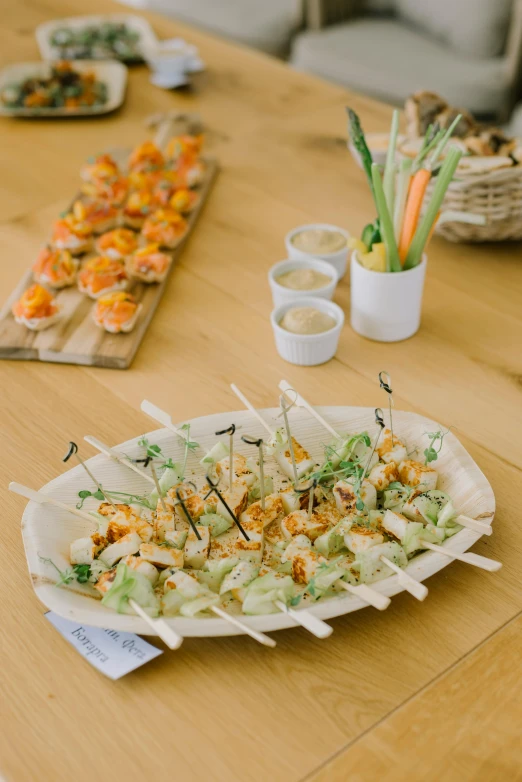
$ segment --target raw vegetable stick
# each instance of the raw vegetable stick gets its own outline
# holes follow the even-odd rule
[[[399,243],[404,214],[408,193],[410,181],[410,176],[412,168],[412,161],[406,158],[401,161],[397,183],[397,188],[394,211],[394,233],[397,243]]]
[[[383,178],[383,187],[387,204],[390,214],[393,214],[394,209],[395,191],[395,172],[396,174],[395,157],[396,146],[399,124],[399,111],[395,108],[392,118],[388,148]]]
[[[399,242],[398,250],[400,261],[404,264],[417,227],[424,198],[431,176],[431,172],[424,168],[421,168],[413,175],[406,204]]]
[[[367,145],[358,115],[352,109],[347,108],[349,120],[349,134],[353,145],[361,157],[362,164],[368,180],[371,191],[373,195],[372,167],[373,159],[370,151]]]
[[[462,155],[461,151],[453,148],[449,150],[448,154],[440,170],[433,193],[426,212],[421,222],[416,231],[412,242],[407,254],[404,265],[404,269],[410,269],[417,265],[420,261],[432,226],[440,209],[448,187],[454,175]]]
[[[374,191],[374,199],[377,211],[380,219],[381,233],[386,248],[387,260],[387,271],[396,272],[401,270],[401,266],[393,231],[393,225],[389,211],[387,206],[378,165],[374,163],[372,165],[372,176]]]

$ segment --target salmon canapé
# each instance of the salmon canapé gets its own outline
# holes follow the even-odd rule
[[[55,299],[51,293],[40,284],[34,284],[27,289],[19,300],[13,304],[12,309],[16,322],[24,325],[31,330],[41,330],[50,326],[60,317],[60,309]]]
[[[101,296],[97,301],[93,313],[93,318],[96,324],[110,333],[114,333],[129,332],[135,325],[141,306],[130,293],[119,291]]]
[[[34,278],[36,282],[44,285],[48,285],[53,288],[58,289],[74,284],[78,267],[78,261],[74,258],[68,250],[61,250],[52,248],[47,246],[41,250],[32,268]]]
[[[159,244],[153,243],[141,248],[137,249],[128,260],[127,268],[130,276],[147,283],[158,282],[162,281],[166,275],[171,261],[170,256],[165,253],[161,252]]]
[[[155,212],[146,220],[142,230],[142,234],[148,242],[160,244],[160,246],[172,249],[178,245],[187,232],[187,222],[179,213],[172,209],[160,209]]]
[[[98,298],[103,295],[115,291],[121,291],[126,288],[128,279],[124,263],[104,256],[99,256],[88,261],[78,275],[78,286],[80,291],[87,294],[92,298]]]
[[[138,239],[136,234],[131,230],[124,228],[117,228],[100,236],[96,242],[96,250],[102,255],[114,260],[122,260],[135,251],[138,245]]]

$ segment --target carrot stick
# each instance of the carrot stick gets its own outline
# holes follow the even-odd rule
[[[419,169],[412,177],[410,185],[398,247],[400,260],[404,263],[418,224],[425,193],[431,176],[431,172],[425,169]]]

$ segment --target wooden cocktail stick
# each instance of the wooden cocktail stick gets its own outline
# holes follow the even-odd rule
[[[466,552],[462,554],[458,554],[450,551],[444,547],[432,543],[425,540],[421,539],[422,547],[435,552],[440,553],[450,558],[478,567],[487,571],[493,572],[497,571],[502,567],[502,563],[476,554],[472,552]]]
[[[295,403],[297,406],[305,408],[319,423],[337,439],[341,439],[341,435],[317,412],[313,406],[309,403],[285,380],[280,380],[279,387],[285,394],[288,392],[293,392],[296,396]]]
[[[139,604],[133,598],[128,598],[129,605],[151,628],[158,637],[172,650],[178,649],[184,641],[183,636],[173,629],[164,619],[160,618],[155,619],[149,616]]]
[[[118,513],[117,509],[108,493],[104,490],[102,486],[79,455],[78,451],[78,447],[76,443],[70,440],[69,449],[62,461],[66,462],[74,455],[81,466],[96,486],[98,490],[113,509],[114,513]]]
[[[119,453],[109,446],[106,445],[96,438],[87,434],[83,439],[87,442],[110,458],[127,467],[150,483],[154,484],[154,479],[130,460],[129,458]]]
[[[398,581],[404,588],[407,591],[420,601],[422,601],[428,596],[428,590],[426,586],[418,581],[408,574],[401,568],[386,557],[384,556],[380,556],[380,560],[398,575]]]
[[[298,624],[318,638],[323,639],[328,637],[333,633],[333,628],[322,620],[315,616],[311,611],[304,609],[296,610],[288,606],[282,600],[275,600],[274,603],[280,611],[287,614]]]
[[[71,513],[83,519],[88,520],[91,524],[96,523],[96,519],[91,515],[72,506],[69,506],[49,496],[41,491],[37,491],[16,482],[10,482],[9,486],[9,490],[39,504],[49,504]]]
[[[231,384],[230,386],[235,395],[236,395],[245,406],[256,418],[270,435],[273,436],[274,432],[260,414],[245,396],[237,387],[235,384]]]

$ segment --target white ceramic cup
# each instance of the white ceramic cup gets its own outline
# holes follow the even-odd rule
[[[275,308],[271,314],[271,322],[274,333],[277,351],[282,358],[290,363],[303,366],[312,366],[325,363],[335,355],[344,321],[344,312],[338,305],[326,299],[307,297],[302,297],[285,303]],[[295,334],[284,329],[279,324],[286,312],[295,307],[313,307],[331,316],[336,321],[336,325],[328,331],[319,334],[309,335]]]
[[[272,295],[274,308],[286,302],[305,297],[323,298],[331,301],[338,281],[338,276],[335,269],[332,265],[325,261],[308,256],[305,260],[285,260],[278,263],[273,266],[268,273],[268,277]],[[277,282],[277,278],[282,274],[299,269],[310,269],[330,277],[330,282],[323,287],[311,290],[294,290],[281,285]]]
[[[360,335],[373,340],[383,342],[394,342],[404,340],[412,336],[418,331],[420,323],[424,282],[427,263],[427,256],[423,255],[421,263],[409,270],[400,272],[379,272],[366,269],[359,263],[356,250],[351,258],[351,327]]]
[[[350,252],[348,245],[350,234],[344,229],[331,224],[318,223],[305,225],[300,226],[288,233],[285,239],[285,244],[289,259],[293,260],[313,257],[329,262],[336,270],[340,280],[346,272],[348,259]],[[307,253],[295,247],[292,241],[293,237],[306,230],[328,230],[340,233],[346,238],[346,245],[338,251],[331,253]]]

